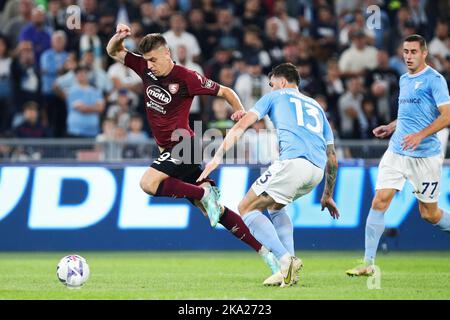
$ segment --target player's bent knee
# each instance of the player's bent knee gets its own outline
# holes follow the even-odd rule
[[[439,222],[440,218],[440,209],[432,207],[431,208],[425,205],[421,204],[420,206],[419,204],[419,210],[421,218],[426,221],[433,224]]]
[[[160,183],[152,180],[144,179],[145,178],[141,179],[140,184],[141,189],[146,193],[150,195],[156,195],[159,184]]]

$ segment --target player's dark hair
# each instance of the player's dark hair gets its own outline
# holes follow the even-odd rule
[[[300,77],[297,70],[296,66],[291,63],[283,63],[273,68],[269,75],[268,74],[269,80],[272,76],[275,77],[283,77],[290,83],[294,83],[298,86],[300,83]]]
[[[420,47],[422,51],[427,50],[427,45],[426,41],[422,36],[417,34],[412,34],[414,35],[407,36],[404,40],[404,42],[419,42],[420,46]]]
[[[153,34],[148,34],[143,37],[139,43],[138,48],[142,55],[143,54],[144,54],[151,51],[156,49],[162,46],[166,46],[167,44],[166,40],[165,39],[161,34],[157,33],[151,33]]]

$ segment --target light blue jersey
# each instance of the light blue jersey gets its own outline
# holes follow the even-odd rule
[[[406,135],[410,134],[417,133],[430,125],[440,114],[438,107],[445,104],[450,104],[450,100],[448,88],[445,80],[442,75],[432,68],[428,66],[417,74],[411,75],[407,73],[401,76],[400,81],[399,106],[397,120],[396,129],[389,143],[389,148],[392,152],[403,155],[413,157],[431,157],[440,154],[441,145],[435,133],[426,138],[417,146],[416,150],[402,150],[401,143]]]
[[[263,96],[250,111],[258,114],[258,119],[262,119],[265,115],[269,116],[277,130],[279,143],[280,155],[280,160],[300,158],[304,158],[320,168],[324,169],[327,161],[326,148],[328,144],[333,144],[334,140],[331,128],[323,110],[315,100],[302,94],[298,90],[289,88],[274,91]]]

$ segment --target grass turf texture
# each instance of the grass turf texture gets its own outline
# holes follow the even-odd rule
[[[366,285],[367,277],[349,278],[344,272],[357,264],[357,259],[361,258],[362,252],[298,252],[305,264],[298,285],[289,288],[267,287],[262,286],[262,282],[269,274],[269,270],[257,254],[250,252],[76,252],[85,257],[92,272],[87,283],[79,290],[70,290],[60,283],[56,276],[56,266],[60,258],[69,253],[0,253],[0,299],[191,299],[450,299],[450,252],[409,252],[380,254],[376,262],[381,267],[381,290],[369,290]]]

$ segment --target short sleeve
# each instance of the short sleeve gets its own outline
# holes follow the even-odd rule
[[[445,104],[450,104],[450,99],[449,92],[447,84],[445,80],[442,76],[436,76],[438,77],[434,78],[432,83],[431,84],[432,95],[437,107],[438,107]]]
[[[217,96],[220,88],[219,84],[207,78],[195,71],[189,70],[186,80],[188,91],[190,96],[202,95],[206,95]]]
[[[269,93],[260,98],[256,103],[254,107],[249,110],[249,112],[253,112],[257,114],[258,118],[258,120],[260,120],[269,113],[271,108],[272,108],[272,95],[273,94]]]
[[[128,67],[135,71],[137,75],[142,78],[142,74],[143,75],[146,68],[147,68],[147,64],[145,60],[142,56],[131,52],[127,52],[126,56],[125,54],[124,64]]]

